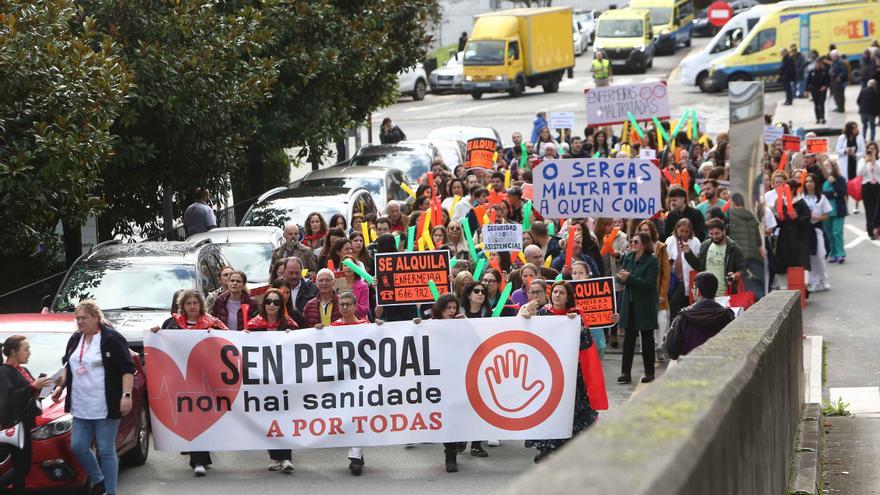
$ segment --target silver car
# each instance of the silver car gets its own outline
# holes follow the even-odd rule
[[[192,235],[186,240],[190,242],[196,242],[209,238],[213,244],[217,246],[226,258],[235,269],[243,271],[247,275],[248,283],[252,286],[258,286],[268,283],[272,251],[283,244],[283,232],[280,228],[273,226],[255,226],[251,227],[230,227],[213,229],[207,232]]]
[[[464,51],[457,53],[447,61],[445,65],[431,72],[430,79],[431,93],[435,94],[448,93],[463,93],[463,66],[462,61]]]
[[[401,188],[401,184],[408,183],[407,177],[401,170],[390,167],[373,166],[365,167],[352,166],[346,163],[310,172],[298,183],[298,187],[314,188],[331,187],[342,187],[367,190],[372,196],[376,204],[378,211],[383,211],[390,200],[406,201],[410,196]]]

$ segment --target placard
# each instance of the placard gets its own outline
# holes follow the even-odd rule
[[[649,218],[662,208],[660,198],[661,171],[651,162],[641,159],[614,159],[597,158],[593,159],[568,159],[546,160],[533,169],[535,208],[544,218],[555,219],[597,217],[624,218]]]
[[[621,124],[628,119],[628,112],[632,114],[637,121],[651,121],[655,116],[660,120],[666,120],[670,117],[669,99],[666,81],[655,81],[646,83],[589,88],[585,90],[585,98],[588,127]]]
[[[454,442],[482,438],[517,440],[540,438],[570,438],[572,430],[581,321],[563,316],[542,316],[525,319],[520,317],[436,320],[430,319],[414,325],[411,321],[308,329],[291,332],[177,331],[144,332],[147,382],[157,385],[148,390],[155,448],[169,452],[288,449]]]
[[[639,148],[639,158],[649,160],[653,160],[657,159],[655,150],[650,148],[644,147]]]
[[[485,224],[482,228],[482,238],[485,250],[493,252],[523,251],[523,240],[522,225],[518,223],[511,223],[509,224]]]
[[[497,150],[497,140],[486,138],[474,138],[467,141],[466,167],[473,168],[475,167],[480,168],[492,169],[494,165],[494,156]]]
[[[805,140],[806,150],[806,154],[818,154],[823,153],[827,154],[829,151],[829,142],[827,138],[808,138]]]
[[[764,126],[764,144],[771,144],[777,140],[782,138],[784,134],[784,128],[775,126]]]
[[[782,138],[783,150],[785,151],[800,152],[800,144],[801,140],[799,136],[793,135],[783,135]]]
[[[377,305],[382,306],[433,303],[434,300],[428,284],[429,280],[433,280],[441,295],[451,291],[450,269],[449,265],[450,257],[449,251],[445,250],[431,251],[392,253],[375,253],[374,259]]]
[[[592,329],[606,328],[614,326],[613,316],[617,311],[617,301],[615,295],[615,284],[614,277],[602,277],[579,281],[570,281],[575,293],[575,302],[578,308],[582,310],[584,322]]]
[[[575,112],[571,111],[569,112],[550,112],[550,129],[573,129],[575,126]]]

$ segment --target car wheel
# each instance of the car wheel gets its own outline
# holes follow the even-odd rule
[[[524,93],[525,89],[522,79],[518,78],[515,83],[514,87],[507,92],[512,97],[519,97]]]
[[[480,100],[482,98],[483,94],[484,93],[477,91],[473,91],[475,92],[471,92],[471,95],[472,99],[476,100]]]
[[[744,72],[737,72],[728,77],[728,83],[733,82],[751,81],[752,77],[748,74]]]
[[[419,79],[416,83],[413,92],[413,100],[420,101],[424,99],[426,94],[426,84],[423,79]]]
[[[545,93],[554,93],[558,92],[559,88],[559,79],[554,79],[548,83],[542,84],[542,88]]]
[[[687,40],[684,45],[686,47],[691,47],[692,45],[692,37],[690,36],[688,36]]]
[[[702,92],[709,93],[712,91],[712,87],[711,82],[706,71],[703,71],[697,76],[696,83]]]
[[[149,455],[150,443],[150,435],[149,416],[148,405],[144,399],[138,418],[136,436],[137,442],[133,448],[122,456],[122,461],[131,466],[139,466],[145,464]]]

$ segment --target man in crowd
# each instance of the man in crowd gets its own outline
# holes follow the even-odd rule
[[[519,132],[514,132],[512,135],[512,145],[505,150],[505,161],[510,165],[514,160],[514,156],[520,148],[523,140],[522,134]]]
[[[795,61],[789,53],[787,49],[783,48],[781,51],[782,60],[781,61],[779,77],[779,81],[782,85],[785,92],[785,100],[783,105],[792,105],[792,101],[794,97],[794,84],[796,81],[796,72]]]
[[[701,242],[706,238],[705,221],[703,214],[698,210],[688,205],[688,194],[681,186],[671,186],[668,192],[667,201],[669,208],[669,213],[664,223],[667,237],[673,234],[673,229],[676,224],[681,218],[688,218],[693,226],[694,234]]]
[[[597,87],[609,86],[612,75],[612,71],[610,63],[605,57],[604,51],[599,50],[595,51],[594,59],[591,64],[591,70],[596,88]]]
[[[743,279],[746,290],[754,293],[756,301],[764,295],[764,254],[763,242],[760,230],[761,226],[756,217],[745,207],[743,195],[737,192],[731,196],[732,207],[729,211],[729,236],[736,241],[743,253],[745,268]]]
[[[716,295],[726,295],[727,283],[733,283],[741,278],[745,265],[743,253],[738,244],[725,234],[725,226],[722,220],[715,218],[707,223],[709,238],[702,243],[699,254],[695,255],[685,243],[682,248],[685,257],[689,264],[698,271],[712,273],[718,281],[718,291]]]
[[[562,158],[589,158],[590,156],[584,148],[583,145],[583,141],[580,137],[576,136],[571,139],[571,147],[568,153],[564,154]]]
[[[408,218],[402,214],[401,205],[399,201],[393,200],[386,205],[386,215],[390,222],[391,232],[405,232],[408,226]]]
[[[284,270],[284,277],[288,282],[291,289],[291,299],[294,303],[295,308],[302,313],[306,304],[317,295],[318,291],[317,287],[309,279],[302,276],[303,264],[299,258],[295,257],[287,258]]]
[[[558,240],[555,236],[550,236],[547,225],[541,221],[534,221],[531,226],[530,233],[534,242],[542,249],[543,257],[550,256],[555,259],[560,254],[561,250]],[[543,265],[543,261],[538,266]]]
[[[327,268],[321,268],[316,275],[317,295],[305,304],[303,311],[307,327],[314,327],[319,324],[325,327],[330,326],[332,322],[338,320],[341,316],[338,295],[334,289],[335,277],[333,271]]]
[[[722,306],[714,300],[719,286],[718,280],[712,273],[704,272],[698,274],[694,279],[695,291],[695,303],[683,309],[673,322],[664,342],[664,348],[671,359],[676,359],[687,354],[716,335],[728,325],[734,318],[734,314],[731,309]]]
[[[829,75],[831,80],[831,91],[832,97],[835,103],[835,107],[832,111],[838,113],[845,113],[845,90],[849,77],[849,70],[847,65],[840,56],[839,52],[835,49],[830,52],[831,63],[829,71]]]
[[[200,187],[195,190],[195,201],[187,207],[184,213],[183,218],[185,233],[187,237],[199,233],[206,232],[217,227],[217,223],[215,214],[209,203],[210,195],[208,190]]]
[[[280,259],[292,257],[296,257],[301,260],[305,268],[312,272],[316,272],[318,268],[318,262],[312,250],[299,242],[299,226],[293,222],[285,224],[283,233],[285,243],[272,251],[272,260],[270,266],[271,270]]]
[[[702,192],[705,200],[698,204],[696,208],[703,215],[704,219],[708,218],[708,211],[716,207],[724,208],[726,201],[718,197],[718,192],[719,182],[714,179],[707,179],[703,181]]]

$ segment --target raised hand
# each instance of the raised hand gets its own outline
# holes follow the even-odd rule
[[[518,354],[514,349],[509,349],[502,355],[495,355],[492,364],[485,369],[486,380],[495,405],[505,412],[512,413],[520,411],[528,406],[543,392],[545,385],[542,380],[537,380],[529,384],[527,376],[528,358],[527,354]],[[525,396],[526,400],[521,400]]]

